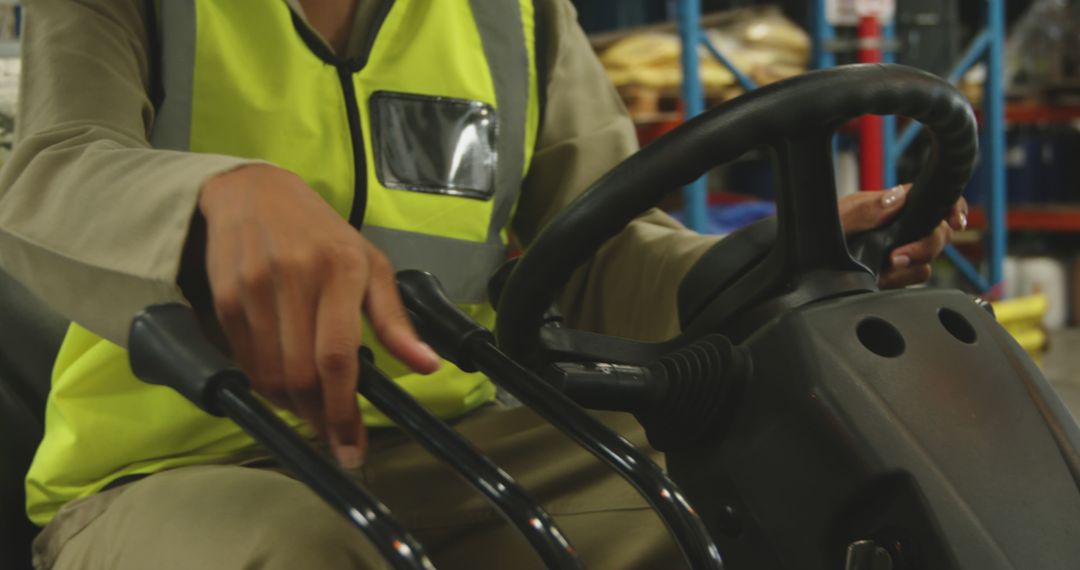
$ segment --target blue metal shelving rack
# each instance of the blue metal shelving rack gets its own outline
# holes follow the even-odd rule
[[[684,119],[688,120],[704,112],[704,94],[699,75],[699,60],[697,47],[705,37],[700,26],[700,0],[678,0],[677,8],[678,26],[682,45],[681,60],[683,71],[682,95]],[[689,228],[704,233],[708,227],[707,216],[707,182],[704,176],[683,188],[683,199],[686,224]]]
[[[999,293],[1002,282],[1007,233],[1005,220],[1006,194],[1005,180],[1004,51],[1005,32],[1004,0],[985,0],[986,28],[977,35],[946,78],[955,84],[976,63],[985,56],[987,71],[983,109],[982,156],[980,163],[989,182],[986,201],[987,223],[987,276],[983,276],[978,269],[952,246],[947,247],[945,254],[971,283],[983,293]],[[678,26],[682,44],[683,85],[682,90],[685,117],[690,118],[704,112],[704,96],[699,76],[699,60],[697,46],[702,45],[735,75],[742,86],[748,90],[755,88],[753,82],[732,64],[708,39],[700,29],[700,0],[677,0]],[[811,9],[814,66],[818,68],[835,66],[835,57],[827,47],[836,35],[826,16],[826,0],[812,0]],[[918,134],[919,124],[911,124],[897,137],[895,118],[886,118],[884,129],[884,158],[886,187],[896,185],[896,165],[900,156]],[[705,180],[701,179],[684,188],[683,194],[687,225],[698,232],[707,229],[707,192]],[[893,38],[894,26],[890,23],[883,27],[883,36],[887,41]],[[894,54],[885,51],[884,62],[894,61]]]

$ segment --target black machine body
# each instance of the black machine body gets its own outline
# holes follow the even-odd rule
[[[874,65],[818,71],[762,88],[686,123],[615,168],[547,226],[514,267],[501,290],[496,334],[502,350],[538,369],[558,368],[545,376],[584,405],[633,411],[643,422],[652,444],[666,453],[669,472],[702,517],[730,570],[1073,570],[1080,567],[1080,428],[1033,362],[982,305],[960,291],[933,289],[879,291],[876,282],[892,250],[928,234],[947,216],[966,184],[977,156],[976,124],[968,102],[943,80],[902,66]],[[670,187],[689,181],[757,146],[770,147],[776,157],[778,216],[722,239],[687,275],[679,291],[681,334],[660,343],[644,343],[544,325],[544,310],[578,267],[636,216],[655,205]],[[830,140],[837,125],[863,114],[898,114],[922,122],[934,146],[898,217],[884,227],[856,236],[844,236],[839,220]],[[707,356],[699,345],[707,340],[720,356]]]
[[[821,570],[843,568],[850,544],[868,540],[887,551],[893,569],[1068,570],[1080,564],[1080,431],[1071,415],[1027,355],[989,313],[958,291],[916,289],[841,297],[785,312],[743,341],[755,368],[744,383],[726,428],[711,438],[667,453],[668,469],[703,517],[730,568]]]

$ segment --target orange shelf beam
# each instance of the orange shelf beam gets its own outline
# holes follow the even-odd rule
[[[1022,230],[1056,232],[1080,232],[1080,204],[1071,204],[1067,205],[1047,205],[1009,206],[1006,216],[1006,224],[1009,230]],[[985,212],[982,208],[972,208],[969,214],[969,222],[972,228],[984,228],[986,223]]]

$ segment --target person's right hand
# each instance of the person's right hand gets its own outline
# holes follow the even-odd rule
[[[215,176],[203,184],[197,205],[207,224],[206,267],[216,313],[236,360],[250,377],[255,391],[275,404],[300,415],[328,440],[339,463],[350,469],[360,465],[367,437],[357,403],[358,351],[361,341],[361,308],[381,343],[396,357],[417,372],[430,373],[439,367],[439,357],[419,339],[407,318],[394,281],[394,271],[386,257],[335,212],[316,192],[294,173],[268,165],[249,165]]]

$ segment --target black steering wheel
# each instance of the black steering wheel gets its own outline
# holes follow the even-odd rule
[[[743,333],[768,312],[847,292],[876,289],[876,277],[892,248],[927,236],[952,209],[971,173],[977,156],[977,132],[975,119],[967,100],[947,82],[931,74],[907,66],[874,64],[846,66],[811,72],[758,89],[691,120],[624,161],[598,181],[548,225],[514,267],[499,298],[496,333],[501,349],[524,362],[536,362],[543,350],[599,345],[596,340],[567,340],[578,331],[565,331],[540,337],[545,312],[574,271],[637,216],[656,205],[665,194],[703,175],[708,170],[761,145],[771,147],[777,157],[778,207],[776,240],[768,255],[728,283],[703,310],[709,317],[698,319],[679,336],[692,339],[714,331],[717,322],[741,319]],[[892,223],[847,242],[840,224],[834,178],[831,136],[841,124],[865,114],[905,116],[925,124],[933,138],[930,156],[910,191],[904,209]]]

